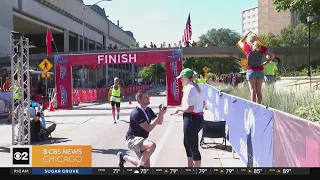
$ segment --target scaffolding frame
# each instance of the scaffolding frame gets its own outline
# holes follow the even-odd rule
[[[29,62],[29,39],[23,36],[18,32],[12,31],[10,36],[11,58],[11,83],[12,99],[11,104],[12,126],[12,145],[31,145],[30,126],[30,85]]]

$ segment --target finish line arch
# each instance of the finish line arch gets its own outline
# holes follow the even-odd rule
[[[72,66],[93,65],[125,64],[149,64],[166,62],[166,73],[167,95],[167,102],[168,106],[176,106],[181,104],[182,94],[182,85],[180,81],[176,80],[176,78],[182,70],[182,49],[171,49],[169,50],[144,51],[128,52],[109,52],[101,53],[79,54],[69,54],[55,55],[54,58],[55,74],[57,106],[58,109],[72,109],[73,105],[73,94],[72,71]]]

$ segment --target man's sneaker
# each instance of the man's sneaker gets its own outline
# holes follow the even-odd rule
[[[118,165],[120,168],[124,168],[125,160],[123,158],[123,154],[120,152],[117,153],[118,159]]]
[[[117,114],[117,120],[119,120],[119,114]]]

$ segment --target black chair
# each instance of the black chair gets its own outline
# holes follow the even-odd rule
[[[214,143],[206,143],[204,142],[204,138],[223,138],[224,149],[226,149],[226,134],[225,130],[226,122],[224,121],[205,121],[203,130],[202,137],[200,141],[200,145],[203,149],[204,148],[203,145],[212,144]]]

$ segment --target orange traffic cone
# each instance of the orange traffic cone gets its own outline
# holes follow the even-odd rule
[[[52,112],[54,111],[54,107],[52,101],[49,106],[49,111]]]
[[[128,99],[129,104],[131,105],[132,103],[132,101],[130,97]]]

